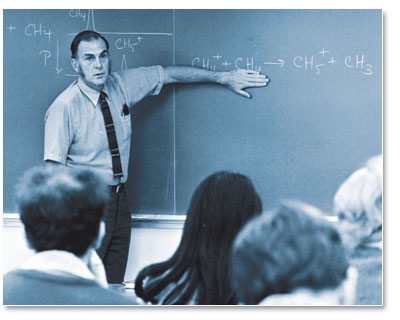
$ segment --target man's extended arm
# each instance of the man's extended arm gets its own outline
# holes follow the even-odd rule
[[[259,87],[266,86],[269,80],[266,76],[261,74],[257,71],[240,69],[234,70],[228,72],[218,71],[212,71],[195,67],[179,66],[168,66],[164,67],[165,75],[165,84],[172,83],[184,83],[207,82],[214,82],[226,86],[236,93],[245,97],[250,98],[250,94],[243,90],[243,89],[251,87]]]

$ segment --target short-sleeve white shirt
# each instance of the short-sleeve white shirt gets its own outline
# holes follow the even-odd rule
[[[114,185],[119,183],[113,176],[111,155],[99,100],[100,92],[89,87],[79,78],[57,97],[48,110],[45,117],[45,127],[44,160],[52,160],[73,168],[88,169],[96,172],[108,185]],[[124,105],[130,108],[148,95],[158,95],[164,83],[164,72],[162,66],[151,66],[124,70],[110,74],[104,86],[103,90],[106,94],[113,120],[120,153],[123,174],[122,183],[126,182],[128,175],[128,170],[132,130],[131,125],[131,112],[126,115],[126,107],[124,113]]]

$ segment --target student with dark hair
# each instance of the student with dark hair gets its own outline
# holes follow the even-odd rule
[[[261,201],[250,180],[244,175],[226,172],[218,172],[205,179],[197,188],[191,200],[180,244],[171,258],[164,262],[150,265],[141,270],[136,278],[135,287],[136,294],[145,301],[155,304],[175,304],[228,305],[237,304],[237,299],[230,285],[229,264],[229,255],[232,242],[235,236],[242,226],[252,217],[261,212],[262,208]]]
[[[330,222],[308,210],[308,206],[282,206],[277,209],[265,212],[249,221],[236,238],[232,247],[231,266],[232,285],[239,300],[242,304],[279,305],[294,305],[298,306],[309,305],[329,305],[352,304],[354,300],[357,272],[354,268],[350,268],[339,233]]]
[[[334,214],[339,218],[339,228],[349,255],[351,264],[355,266],[359,273],[359,284],[357,288],[357,305],[382,305],[382,208],[383,186],[383,160],[382,155],[371,157],[364,166],[351,174],[342,184],[339,188],[334,197]]]
[[[44,160],[78,169],[88,169],[97,173],[109,186],[110,204],[106,210],[105,222],[107,227],[105,238],[98,252],[104,263],[109,283],[122,283],[124,278],[129,249],[131,228],[131,216],[127,206],[125,187],[128,176],[132,128],[131,113],[133,106],[146,97],[159,94],[164,85],[172,83],[186,83],[211,82],[223,85],[240,95],[250,98],[250,94],[243,89],[251,87],[265,87],[270,79],[256,71],[239,69],[226,72],[221,72],[186,66],[148,66],[111,72],[111,60],[108,41],[100,34],[94,31],[86,30],[76,35],[71,44],[71,59],[72,67],[79,77],[64,90],[49,107],[45,119]]]
[[[104,212],[108,199],[105,184],[90,171],[74,170],[60,166],[35,167],[25,173],[16,188],[16,194],[19,212],[25,229],[26,238],[30,247],[37,252],[22,267],[6,274],[3,280],[4,305],[128,305],[137,304],[133,299],[129,299],[109,290],[103,265],[96,251],[101,242],[105,232],[105,225],[103,220]]]

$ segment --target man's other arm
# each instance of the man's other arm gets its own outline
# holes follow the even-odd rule
[[[44,144],[44,161],[48,163],[65,165],[69,149],[73,140],[73,130],[68,109],[63,103],[56,101],[50,107],[46,113],[45,117]]]
[[[245,97],[250,98],[250,94],[243,89],[253,87],[262,87],[267,85],[269,81],[269,78],[257,71],[240,69],[234,70],[228,72],[218,71],[212,71],[196,67],[178,66],[168,66],[164,67],[165,77],[164,84],[173,83],[186,83],[209,82],[220,84],[226,86],[234,92]]]

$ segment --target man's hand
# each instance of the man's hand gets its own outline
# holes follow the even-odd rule
[[[266,86],[270,80],[266,76],[261,74],[258,71],[241,69],[237,69],[229,72],[224,73],[221,78],[221,83],[229,88],[236,93],[245,97],[251,98],[251,95],[247,92],[242,89],[253,87],[259,87]]]
[[[218,83],[226,86],[236,93],[245,97],[250,98],[250,94],[243,90],[243,89],[251,87],[259,87],[266,86],[270,80],[265,75],[261,75],[260,72],[251,70],[239,69],[227,72],[221,71],[212,71],[196,67],[180,66],[166,66],[164,69],[164,84],[175,83],[190,83],[209,82]]]

